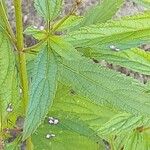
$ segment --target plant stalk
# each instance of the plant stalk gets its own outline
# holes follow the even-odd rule
[[[16,37],[17,41],[16,45],[18,53],[19,65],[19,69],[21,84],[23,100],[24,105],[24,109],[26,112],[26,109],[28,101],[28,79],[27,75],[26,62],[25,53],[23,53],[24,46],[23,31],[22,14],[21,0],[14,0],[15,11],[16,21]]]
[[[23,53],[24,45],[23,30],[22,13],[22,8],[21,3],[22,5],[22,0],[14,0],[15,13],[16,21],[16,37],[17,41],[16,45],[18,53],[19,65],[19,71],[21,84],[22,92],[23,103],[24,113],[26,113],[26,111],[28,103],[29,96],[28,93],[29,93],[28,86],[28,80],[26,64],[26,57],[24,51]],[[26,145],[28,150],[32,150],[33,149],[32,146],[31,137],[29,137],[26,141]]]

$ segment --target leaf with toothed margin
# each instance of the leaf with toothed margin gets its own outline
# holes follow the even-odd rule
[[[139,46],[139,45],[149,43],[150,39],[150,12],[144,12],[144,13],[137,15],[129,17],[125,17],[117,20],[109,21],[105,23],[87,26],[88,27],[83,27],[79,29],[76,31],[69,32],[69,33],[65,35],[61,35],[65,38],[65,40],[69,42],[76,47],[83,48],[90,47],[94,46],[100,49],[109,50],[111,45],[115,45],[118,49],[122,50],[126,48],[131,48]]]
[[[63,57],[68,60],[78,60],[82,59],[82,57],[80,53],[69,43],[64,40],[65,39],[58,37],[60,36],[50,36],[50,47],[59,55]]]
[[[80,22],[80,26],[87,26],[93,24],[102,23],[107,21],[108,20],[112,19],[112,18],[123,3],[125,1],[121,0],[102,0],[102,3],[97,5],[98,6],[95,6],[88,11],[84,16],[85,17],[81,23]]]
[[[45,39],[47,35],[46,36],[46,31],[45,30],[41,30],[37,28],[31,26],[27,28],[26,28],[24,32],[24,34],[33,36],[35,39],[40,40]]]
[[[32,134],[44,119],[48,111],[48,110],[52,104],[55,94],[57,87],[57,61],[55,57],[53,52],[49,47],[49,45],[47,45],[39,54],[35,60],[33,73],[31,85],[30,89],[30,93],[29,104],[27,110],[26,118],[25,120],[24,127],[23,138],[24,140]]]
[[[83,60],[76,62],[78,61],[61,61],[59,67],[59,80],[65,84],[71,86],[78,93],[83,96],[85,96],[98,104],[108,105],[109,106],[119,110],[128,112],[134,114],[140,114],[146,116],[150,116],[150,108],[149,110],[150,102],[150,94],[146,92],[149,88],[147,86],[138,82],[138,81],[126,76],[111,70],[105,68],[93,63],[92,61],[87,59],[83,59]]]
[[[45,20],[51,21],[52,20],[56,18],[59,14],[61,10],[63,0],[34,0],[34,5],[37,11],[41,16],[45,18]]]
[[[69,32],[70,30],[74,29],[74,27],[78,26],[82,21],[84,18],[83,16],[79,16],[74,14],[75,15],[70,15],[69,18],[68,18],[61,24],[57,30],[58,31],[65,31]],[[65,18],[63,18],[61,19],[53,25],[53,29],[54,28]]]
[[[149,135],[150,132],[148,131],[143,131],[141,132],[136,129],[132,131],[131,132],[126,134],[122,134],[118,136],[115,136],[113,140],[112,139],[108,140],[112,142],[112,147],[113,145],[114,150],[118,150],[123,148],[125,150],[149,150],[150,148],[150,135],[149,137],[150,133]]]
[[[41,125],[35,133],[35,134],[32,135],[32,141],[36,150],[43,150],[47,149],[60,150],[78,150],[76,149],[85,150],[97,150],[98,144],[92,137],[94,134],[94,133],[86,124],[85,126],[83,122],[81,123],[78,119],[78,121],[74,119],[74,123],[73,120],[73,118],[71,119],[70,120],[68,114],[58,113],[52,114],[54,113],[50,113],[50,115],[57,115],[59,122],[57,125],[52,125],[48,124],[48,121]],[[97,141],[101,140],[102,139],[97,137]],[[101,145],[102,150],[104,150],[104,144],[103,147]],[[48,135],[52,136],[54,136],[49,138]],[[90,137],[86,136],[89,135],[90,135]],[[38,142],[36,141],[40,141],[40,143]],[[64,118],[63,116],[64,114]]]
[[[135,48],[119,51],[118,52],[110,50],[104,50],[94,47],[90,49],[84,48],[86,49],[82,49],[84,54],[89,57],[99,61],[104,60],[110,63],[122,66],[137,72],[142,73],[140,74],[150,75],[150,52],[137,48]],[[88,54],[87,52],[88,50]]]
[[[17,109],[16,109],[19,104],[19,90],[17,81],[17,76],[15,64],[15,56],[13,52],[13,48],[9,40],[5,35],[5,33],[1,32],[0,33],[0,88],[0,109],[0,119],[1,121],[0,126],[6,127],[6,124],[8,127],[7,119],[10,118],[10,114],[12,117],[12,113],[14,115],[13,119],[11,116],[12,125],[15,121],[16,117]],[[12,104],[13,111],[11,112],[7,111],[8,104],[12,103],[10,104]]]
[[[149,118],[138,115],[133,115],[125,113],[122,113],[118,114],[110,119],[109,121],[104,124],[97,130],[97,134],[101,136],[102,137],[110,137],[110,135],[115,136],[116,134],[116,136],[124,133],[128,133],[137,128],[138,127],[144,126],[145,127],[150,125],[150,120]]]

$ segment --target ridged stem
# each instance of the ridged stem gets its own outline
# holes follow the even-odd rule
[[[16,45],[18,53],[19,67],[20,79],[21,83],[22,93],[23,103],[24,113],[26,113],[26,111],[28,103],[29,96],[28,93],[29,93],[28,86],[28,80],[26,64],[26,57],[24,51],[23,53],[24,45],[23,30],[22,13],[22,8],[21,3],[22,5],[22,0],[14,0],[15,13],[16,21],[16,37],[17,41]],[[33,149],[32,146],[31,137],[29,137],[26,141],[26,148],[27,150],[31,150]]]

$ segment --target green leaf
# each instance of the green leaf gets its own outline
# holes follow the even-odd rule
[[[35,4],[34,5],[36,9],[41,16],[45,18],[45,20],[46,20],[50,21],[54,19],[59,15],[62,5],[63,0],[35,0]]]
[[[140,83],[138,81],[120,74],[114,71],[106,69],[95,64],[89,60],[85,59],[82,60],[77,62],[75,61],[62,61],[60,64],[60,71],[59,80],[65,84],[66,84],[70,86],[71,85],[74,90],[79,94],[83,96],[85,96],[98,104],[108,105],[117,109],[132,113],[133,114],[141,114],[145,116],[150,116],[149,103],[150,94],[146,93],[147,89],[148,90],[147,86]]]
[[[50,49],[48,44],[40,53],[35,60],[34,68],[33,73],[31,86],[30,93],[30,98],[29,103],[30,101],[27,111],[27,113],[24,126],[23,139],[25,139],[32,134],[43,120],[47,113],[49,108],[51,105],[55,96],[55,94],[57,86],[57,65],[56,58],[51,50]]]
[[[43,150],[47,149],[60,150],[78,150],[76,149],[85,150],[97,150],[97,146],[98,146],[96,142],[88,138],[70,130],[67,130],[64,123],[65,123],[65,120],[61,120],[60,118],[60,124],[58,125],[50,125],[47,123],[46,123],[42,125],[41,126],[32,137],[33,145],[34,143],[34,148],[37,150]],[[52,134],[56,136],[49,139],[45,137],[49,134],[51,135]],[[67,121],[66,123],[68,124]]]
[[[149,43],[150,37],[150,12],[145,12],[145,13],[138,15],[134,15],[136,16],[122,18],[121,20],[111,21],[101,24],[93,25],[86,27],[81,28],[77,31],[71,32],[69,34],[65,35],[64,36],[65,39],[76,47],[90,47],[94,46],[101,49],[112,49],[110,48],[113,44],[113,46],[117,47],[117,50],[125,49],[139,46],[140,44]]]
[[[144,6],[145,7],[149,9],[150,9],[150,0],[131,0],[134,1],[136,3],[137,3]]]
[[[80,23],[83,19],[83,17],[75,15],[70,15],[69,18],[68,18],[61,24],[57,30],[57,31],[61,31],[68,30],[66,31],[70,30],[69,31],[75,27],[76,26],[80,24]],[[65,18],[62,18],[62,19],[54,24],[53,28],[55,28],[62,20],[63,19]]]
[[[75,116],[81,120],[87,123],[90,127],[96,131],[97,131],[97,129],[109,120],[119,112],[114,110],[113,110],[108,107],[105,107],[92,102],[88,99],[79,95],[77,95],[77,93],[70,88],[72,87],[68,87],[62,84],[59,84],[52,109],[54,111],[60,111],[62,114],[62,112],[72,116]]]
[[[150,141],[149,131],[143,131],[141,132],[136,129],[132,131],[125,134],[121,134],[118,136],[114,136],[114,138],[110,138],[109,141],[110,143],[111,141],[111,146],[112,146],[114,150],[118,150],[122,149],[127,150],[149,150],[150,148],[150,144],[149,139]]]
[[[35,39],[40,40],[44,39],[45,37],[46,39],[47,34],[46,36],[46,31],[45,30],[41,30],[37,28],[30,26],[31,27],[26,28],[24,32],[24,34],[28,35],[32,35]]]
[[[50,109],[49,116],[48,115],[45,121],[45,124],[42,125],[32,137],[34,144],[38,147],[42,149],[43,148],[47,149],[52,147],[55,150],[55,147],[59,146],[59,142],[67,147],[62,146],[67,149],[72,149],[71,144],[68,144],[68,142],[66,139],[66,135],[68,132],[69,139],[72,138],[72,134],[74,134],[78,137],[81,137],[90,141],[89,146],[94,145],[91,143],[93,140],[93,144],[95,140],[95,145],[99,140],[100,149],[104,149],[104,143],[102,143],[102,140],[97,134],[89,125],[92,120],[96,120],[97,115],[96,112],[100,111],[102,111],[96,104],[92,106],[92,103],[85,101],[85,99],[78,96],[72,95],[71,97],[70,88],[65,86],[61,84],[59,84],[55,99],[52,108]],[[45,146],[41,148],[41,145],[36,144],[36,136],[37,136],[41,139]],[[79,142],[77,138],[75,142],[78,146],[79,143],[81,149],[87,148],[85,143],[80,144],[80,140]],[[49,118],[53,118],[59,121],[58,122],[58,123],[54,125],[49,123]],[[53,139],[49,139],[49,141],[46,140],[46,135],[48,134],[55,134],[55,136]],[[96,108],[95,114],[91,112],[89,112]],[[40,133],[41,128],[44,131],[44,133]],[[45,126],[45,132],[42,128],[44,128]],[[86,119],[84,120],[80,119],[82,118]],[[101,112],[98,113],[102,115]],[[91,120],[87,122],[87,120]],[[75,148],[77,147],[73,147],[73,149]],[[53,144],[55,144],[55,145],[54,147]],[[106,116],[108,115],[107,113]],[[99,120],[100,122],[100,117]]]
[[[123,134],[122,133],[126,132],[128,133],[137,128],[137,127],[144,126],[148,125],[150,123],[150,119],[149,118],[145,118],[141,116],[135,116],[130,114],[126,114],[124,113],[122,114],[118,114],[107,122],[108,123],[103,124],[103,126],[98,129],[98,132],[100,136],[104,135],[104,136],[108,135],[108,136],[112,135],[116,136],[115,135]]]
[[[80,26],[87,26],[93,24],[102,23],[107,21],[108,20],[112,19],[112,18],[123,3],[123,0],[103,0],[102,3],[103,4],[97,4],[99,5],[95,6],[88,11],[85,15],[85,17],[83,21],[81,22]]]
[[[50,47],[55,51],[57,52],[55,53],[59,53],[58,54],[66,59],[71,60],[76,60],[81,59],[81,55],[80,54],[71,44],[67,42],[63,39],[58,36],[51,36],[50,39]]]
[[[149,133],[141,132],[143,133],[137,132],[139,131],[135,131],[131,133],[126,140],[126,141],[124,145],[124,150],[130,150],[128,149],[137,150],[149,150],[150,148],[150,144],[149,142],[150,138]]]
[[[0,115],[1,113],[0,118],[1,122],[0,125],[3,129],[4,125],[6,127],[10,126],[8,124],[8,119],[10,119],[12,123],[11,122],[11,126],[15,121],[16,117],[15,114],[19,113],[17,109],[20,103],[19,102],[19,89],[17,81],[17,76],[15,64],[15,55],[13,54],[13,50],[10,42],[9,41],[1,31],[0,38],[0,68],[1,66],[0,73],[0,87],[1,85],[0,92]],[[12,111],[8,111],[8,106],[11,105]],[[12,119],[12,114],[14,114],[14,116]]]
[[[4,81],[8,73],[9,68],[11,65],[12,60],[11,62],[11,60],[13,56],[12,55],[11,48],[12,50],[12,48],[8,40],[8,38],[7,40],[3,33],[0,33],[0,68],[1,66],[0,73],[0,77],[1,75],[0,80],[0,84],[1,86]]]
[[[97,48],[92,48],[90,55],[90,57],[95,58],[97,60],[105,60],[110,63],[116,64],[130,69],[137,72],[148,75],[150,75],[150,52],[147,51],[147,52],[141,49],[137,48],[127,50],[119,51],[121,52],[116,52],[109,50],[101,50]]]
[[[21,146],[18,144],[20,144],[19,141],[19,137],[17,137],[14,141],[9,143],[5,143],[5,148],[3,149],[8,150],[19,150]],[[20,147],[19,148],[19,146],[20,146]]]
[[[4,4],[3,0],[0,0],[0,13],[1,11],[0,18],[0,30],[5,29],[5,25],[4,16],[4,10],[5,12]]]

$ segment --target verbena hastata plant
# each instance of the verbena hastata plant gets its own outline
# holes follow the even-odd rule
[[[135,1],[144,4],[147,8],[146,12],[129,17],[124,17],[120,19],[112,19],[115,14],[125,1],[121,0],[104,0],[99,4],[91,9],[83,16],[77,16],[77,9],[83,1],[75,0],[67,15],[60,18],[63,2],[63,0],[34,0],[34,5],[39,15],[44,18],[46,25],[44,30],[37,29],[32,26],[23,31],[21,0],[14,0],[14,4],[16,20],[16,36],[12,30],[7,17],[5,0],[0,0],[0,149],[11,150],[16,149],[20,149],[23,142],[27,150],[33,149],[38,150],[104,150],[107,146],[112,150],[150,150],[150,85],[141,83],[133,78],[126,76],[95,63],[93,60],[102,60],[128,68],[132,70],[146,75],[150,75],[150,53],[138,48],[142,44],[149,43],[150,37],[150,21],[149,0]],[[25,47],[23,33],[32,36],[40,42],[31,47]]]

